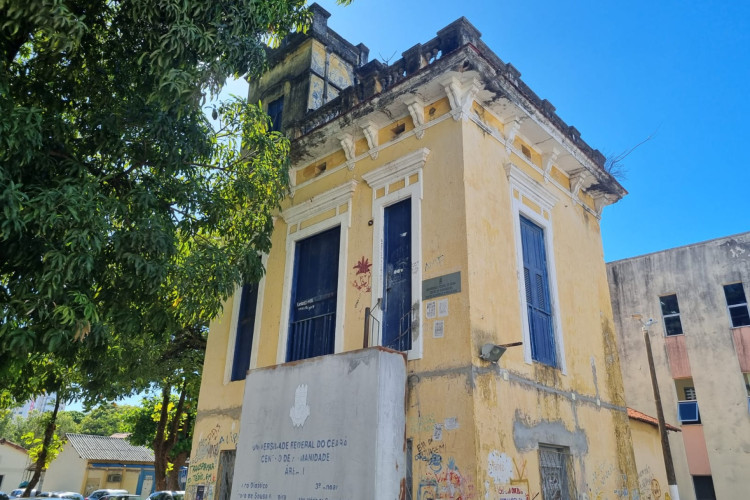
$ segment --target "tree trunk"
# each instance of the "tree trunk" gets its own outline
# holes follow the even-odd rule
[[[178,439],[179,426],[184,408],[187,390],[187,379],[183,378],[179,401],[168,430],[167,425],[169,421],[168,406],[170,401],[171,385],[167,384],[162,392],[162,408],[154,442],[155,466],[156,486],[157,490],[162,490],[167,489],[167,478],[166,473],[169,457]]]
[[[173,468],[167,477],[167,489],[172,490],[181,490],[179,483],[179,476],[180,470],[185,464],[190,452],[184,451],[177,454],[173,459]]]
[[[56,425],[56,420],[60,404],[60,396],[57,394],[55,401],[55,405],[50,419],[45,428],[44,436],[42,444],[42,448],[38,456],[36,461],[33,475],[22,495],[24,497],[29,497],[32,489],[38,484],[41,474],[45,467],[45,463],[47,458],[49,446],[52,442]]]
[[[166,472],[168,463],[165,438],[164,440],[166,427],[168,419],[168,408],[170,401],[171,386],[165,383],[162,392],[162,406],[153,445],[155,460],[154,464],[155,474],[156,491],[162,490],[166,490]]]

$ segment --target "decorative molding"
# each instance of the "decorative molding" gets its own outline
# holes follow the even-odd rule
[[[544,176],[545,182],[549,182],[551,170],[554,162],[556,161],[559,156],[561,152],[558,148],[553,146],[551,151],[544,153],[542,157],[543,162]]]
[[[442,84],[448,97],[452,109],[451,114],[455,120],[463,119],[465,121],[469,118],[472,105],[475,97],[480,88],[479,82],[475,79],[463,85],[454,75],[442,81]]]
[[[351,134],[346,133],[339,136],[338,138],[343,149],[347,160],[346,164],[349,171],[354,170],[355,162],[355,145],[354,140]]]
[[[593,178],[592,174],[585,168],[582,168],[575,171],[570,174],[571,190],[574,198],[578,199],[581,188],[588,187],[588,182]],[[585,182],[587,185],[584,186]]]
[[[521,120],[517,116],[513,116],[511,119],[503,124],[505,133],[505,145],[506,153],[510,154],[516,136],[520,129],[521,124]]]
[[[598,216],[601,216],[602,211],[604,207],[613,204],[618,199],[615,195],[604,193],[598,193],[594,198],[595,210]]]
[[[430,152],[429,148],[422,148],[386,164],[381,167],[362,175],[363,180],[375,191],[382,187],[385,187],[398,180],[406,178],[422,169]]]
[[[411,95],[404,99],[404,103],[406,104],[413,121],[415,129],[415,135],[417,139],[422,139],[425,133],[424,124],[424,103],[419,97]]]
[[[338,213],[338,208],[345,203],[349,205],[349,212],[351,212],[351,199],[358,183],[356,180],[351,180],[339,186],[286,209],[282,211],[281,215],[288,226],[292,226],[327,211],[336,208]]]
[[[554,193],[552,193],[511,162],[507,162],[504,166],[507,175],[512,188],[518,189],[521,195],[527,198],[549,212],[554,207],[558,200]]]
[[[367,151],[372,159],[376,159],[378,155],[378,127],[371,121],[367,120],[362,122],[359,124],[367,141],[369,150]]]

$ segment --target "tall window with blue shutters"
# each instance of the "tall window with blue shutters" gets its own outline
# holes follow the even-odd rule
[[[526,217],[521,216],[520,220],[523,261],[524,281],[532,359],[538,362],[554,367],[558,366],[552,310],[550,298],[544,230]]]
[[[231,381],[244,380],[249,369],[252,348],[258,296],[258,284],[247,284],[242,287],[242,292],[237,326],[231,375]]]

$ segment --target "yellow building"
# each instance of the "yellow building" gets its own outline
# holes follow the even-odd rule
[[[314,22],[308,34],[295,34],[270,55],[270,70],[250,87],[250,101],[263,101],[277,126],[293,139],[292,189],[276,219],[272,250],[265,258],[267,274],[257,286],[247,286],[226,304],[223,315],[211,323],[187,486],[189,499],[227,499],[241,421],[245,371],[368,346],[385,346],[407,353],[405,499],[640,499],[639,482],[616,345],[599,225],[602,208],[620,199],[626,192],[603,168],[604,158],[521,80],[519,71],[493,53],[482,41],[479,33],[464,17],[440,30],[435,38],[404,51],[403,58],[387,66],[367,59],[367,47],[349,44],[327,26],[328,12],[313,4]]]
[[[80,492],[87,496],[96,489],[124,489],[132,493],[146,497],[154,490],[154,456],[152,451],[144,447],[131,445],[124,438],[81,434],[66,434],[67,441],[61,452],[49,466],[45,474],[43,488],[48,491],[65,491]]]

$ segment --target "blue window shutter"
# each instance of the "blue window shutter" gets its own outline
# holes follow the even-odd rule
[[[287,351],[287,362],[334,353],[335,337],[339,254],[340,226],[296,242],[291,298],[290,317]]]
[[[532,358],[537,361],[552,366],[557,366],[557,361],[552,313],[549,295],[547,264],[543,229],[524,217],[520,217],[523,258],[525,294],[527,303],[529,329],[531,345]]]
[[[250,365],[250,359],[253,339],[258,290],[258,284],[247,284],[243,286],[240,304],[240,311],[236,333],[234,355],[231,376],[231,381],[240,380],[244,380]]]
[[[382,345],[400,351],[410,350],[412,345],[411,332],[411,316],[412,294],[411,271],[411,199],[409,198],[384,208],[384,256],[383,267],[384,283],[382,307],[383,312],[382,335]]]

